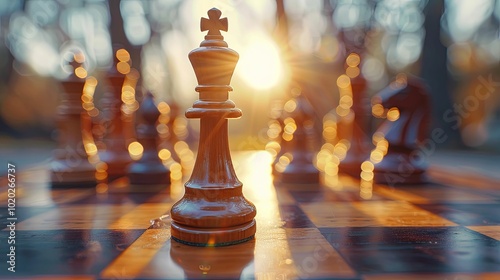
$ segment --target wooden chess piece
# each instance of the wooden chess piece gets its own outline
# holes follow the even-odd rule
[[[99,152],[100,160],[107,164],[107,172],[109,181],[126,175],[127,167],[132,161],[127,148],[127,143],[124,134],[124,126],[123,122],[124,116],[122,109],[123,104],[122,99],[122,87],[126,76],[117,70],[118,65],[123,62],[115,60],[113,66],[108,70],[107,77],[109,86],[101,99],[100,105],[104,116],[100,119],[104,122],[106,132],[103,138],[104,149]]]
[[[157,121],[160,113],[154,102],[153,96],[149,91],[144,96],[138,112],[140,120],[137,129],[138,142],[143,146],[142,158],[128,166],[127,175],[131,184],[137,185],[170,184],[170,172],[163,164],[158,155],[157,140],[158,133],[156,127]]]
[[[311,150],[311,131],[313,124],[313,113],[312,108],[308,101],[301,95],[297,93],[297,96],[286,102],[284,109],[284,123],[280,155],[277,161],[274,165],[274,174],[276,179],[283,183],[317,184],[319,181],[319,170],[314,166],[313,161],[314,154]]]
[[[346,60],[348,65],[346,73],[339,78],[338,83],[340,94],[340,101],[337,110],[338,121],[337,125],[338,129],[339,140],[343,140],[347,143],[347,152],[340,158],[339,169],[339,173],[343,173],[358,178],[360,177],[362,163],[366,160],[366,158],[370,151],[369,137],[366,132],[368,128],[369,107],[366,98],[366,81],[362,75],[359,67],[360,63],[360,56],[352,52]]]
[[[171,213],[172,220],[171,227],[172,239],[185,244],[197,246],[222,246],[240,243],[253,239],[256,229],[256,224],[254,218],[256,214],[256,207],[242,195],[242,184],[237,178],[231,160],[228,142],[228,118],[238,118],[243,114],[228,97],[228,91],[233,90],[229,84],[239,56],[236,52],[228,47],[219,30],[227,31],[227,18],[220,19],[221,13],[219,9],[213,8],[208,11],[208,19],[201,18],[201,31],[209,30],[199,48],[190,52],[189,58],[193,67],[199,84],[196,89],[199,93],[199,98],[186,113],[187,118],[200,118],[200,137],[197,157],[191,178],[185,185],[185,193],[182,199],[172,206]]]
[[[50,164],[50,174],[52,186],[94,186],[96,182],[95,173],[96,169],[90,162],[84,147],[83,130],[84,124],[90,122],[90,117],[83,107],[81,102],[85,80],[86,72],[82,65],[84,58],[83,53],[75,53],[71,59],[71,73],[69,77],[62,82],[63,92],[62,101],[57,110],[57,123],[59,131],[58,143],[58,147],[54,152],[54,157]]]
[[[376,133],[384,137],[380,140],[382,145],[377,145],[382,151],[378,152],[386,153],[380,161],[374,163],[374,182],[379,183],[391,184],[406,183],[412,184],[423,183],[427,181],[425,172],[427,168],[425,153],[421,150],[422,144],[428,137],[430,122],[431,110],[430,99],[427,88],[423,81],[415,77],[409,77],[401,73],[396,80],[372,98],[372,104],[375,106],[381,106],[387,110],[387,120],[381,124]],[[374,152],[372,152],[372,162],[374,156]],[[378,161],[377,156],[374,160]]]

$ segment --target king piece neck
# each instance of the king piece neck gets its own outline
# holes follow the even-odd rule
[[[205,40],[200,43],[200,47],[223,47],[227,48],[228,46],[227,42],[224,41],[224,37],[221,35],[206,35],[204,38],[204,39]]]

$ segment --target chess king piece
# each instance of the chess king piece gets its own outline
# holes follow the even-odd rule
[[[137,127],[137,135],[139,143],[142,144],[144,150],[141,158],[128,166],[127,175],[131,184],[138,185],[166,184],[170,184],[170,172],[163,164],[158,156],[157,139],[158,134],[156,126],[160,113],[154,102],[153,96],[150,92],[146,92],[138,111],[139,117],[139,124]]]
[[[172,221],[171,226],[172,239],[185,244],[197,246],[221,246],[241,243],[252,239],[256,230],[256,224],[254,218],[256,214],[256,208],[252,203],[245,199],[242,193],[242,183],[237,179],[232,163],[228,143],[228,123],[227,118],[238,118],[243,114],[228,97],[228,91],[233,90],[229,84],[239,56],[235,51],[229,48],[219,30],[227,31],[227,18],[220,19],[221,13],[219,9],[213,8],[208,11],[208,19],[201,18],[201,31],[209,30],[199,48],[190,52],[189,58],[193,67],[199,84],[196,89],[199,94],[199,100],[193,103],[193,107],[187,110],[186,117],[191,118],[200,118],[200,137],[197,157],[191,177],[185,185],[185,193],[182,199],[174,204],[171,210]]]
[[[284,124],[282,136],[282,150],[277,161],[274,165],[274,174],[276,179],[283,183],[299,183],[306,184],[308,183],[315,184],[319,182],[319,171],[313,164],[313,153],[311,150],[311,132],[313,121],[313,113],[312,108],[308,101],[301,95],[297,94],[298,95],[285,103],[284,110]]]
[[[425,155],[420,149],[424,141],[428,138],[431,110],[430,99],[426,85],[420,79],[400,74],[397,79],[386,88],[372,98],[372,103],[375,106],[380,105],[387,110],[387,120],[381,124],[376,133],[385,137],[380,141],[386,141],[384,145],[376,145],[385,147],[386,153],[380,162],[374,164],[374,182],[379,183],[393,184],[404,183],[413,184],[426,182],[426,178],[425,173],[427,166]]]
[[[62,101],[57,110],[57,125],[59,130],[58,147],[54,152],[54,158],[50,164],[51,180],[53,186],[67,186],[88,185],[92,186],[96,183],[95,174],[96,169],[90,162],[84,147],[83,128],[83,124],[90,122],[90,117],[84,109],[81,101],[85,80],[86,72],[82,65],[84,58],[83,53],[74,53],[71,58],[71,73],[69,77],[62,82],[63,92]]]
[[[337,123],[339,139],[348,141],[348,148],[344,156],[340,160],[339,167],[339,172],[355,177],[359,178],[361,171],[361,165],[365,160],[370,151],[369,137],[366,132],[368,129],[368,115],[369,109],[368,102],[366,98],[366,81],[359,70],[360,58],[359,54],[351,53],[346,60],[348,67],[346,73],[348,75],[343,75],[339,78],[338,83],[340,94],[339,106],[337,107],[338,123]]]
[[[123,102],[122,101],[122,89],[125,79],[125,75],[117,71],[119,62],[115,55],[115,61],[112,67],[108,70],[107,77],[109,85],[102,98],[100,103],[101,109],[104,115],[102,118],[106,131],[103,138],[104,148],[98,152],[100,159],[107,164],[107,169],[108,179],[112,180],[126,175],[127,167],[132,161],[127,148],[126,140],[124,134],[124,114],[122,111]]]

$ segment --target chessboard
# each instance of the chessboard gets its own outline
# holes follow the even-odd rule
[[[50,188],[48,164],[38,164],[30,168],[16,167],[15,222],[7,212],[8,180],[6,176],[1,177],[1,230],[0,279],[261,279],[444,279],[500,279],[500,190],[497,179],[463,169],[446,167],[445,162],[460,166],[457,158],[445,158],[428,170],[432,182],[425,184],[396,186],[374,185],[369,195],[360,193],[360,182],[350,177],[337,176],[335,184],[289,184],[274,182],[271,170],[272,157],[267,151],[241,151],[232,153],[235,171],[242,183],[245,197],[254,203],[257,209],[257,231],[254,239],[244,243],[221,247],[193,247],[171,240],[169,215],[171,206],[182,197],[189,170],[183,178],[169,185],[133,187],[123,178],[95,187],[67,188]],[[10,246],[14,246],[15,272],[8,271],[9,263]],[[16,244],[6,244],[13,238]]]

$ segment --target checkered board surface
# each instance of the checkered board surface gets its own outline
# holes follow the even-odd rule
[[[0,279],[7,279],[236,279],[409,279],[500,279],[500,187],[498,182],[483,180],[461,180],[459,174],[441,172],[433,167],[429,173],[440,180],[431,184],[394,187],[375,185],[370,199],[362,199],[358,181],[347,177],[340,177],[337,185],[283,185],[273,182],[270,170],[271,157],[265,152],[239,152],[232,155],[238,178],[243,182],[245,196],[257,206],[257,232],[254,240],[238,245],[214,248],[202,248],[186,246],[171,240],[168,218],[158,219],[169,212],[171,206],[183,195],[183,182],[174,182],[170,188],[130,187],[123,178],[109,184],[108,188],[51,189],[47,182],[48,174],[44,166],[19,172],[16,202],[16,273],[7,270],[7,238],[9,234],[6,202],[0,209],[2,221],[0,263]],[[2,177],[1,197],[6,201],[6,179]]]

